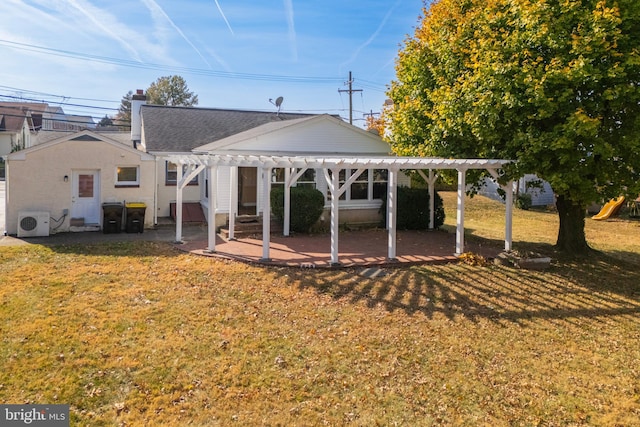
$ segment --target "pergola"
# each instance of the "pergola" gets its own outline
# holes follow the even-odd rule
[[[327,183],[330,200],[331,263],[339,266],[339,199],[348,187],[367,169],[384,169],[388,171],[387,217],[388,239],[388,260],[396,259],[396,234],[398,173],[402,170],[416,170],[428,184],[429,194],[433,194],[438,170],[456,170],[458,178],[457,189],[457,211],[455,256],[464,253],[464,232],[465,176],[468,169],[486,169],[497,181],[499,169],[512,161],[492,159],[454,159],[388,156],[363,156],[353,157],[345,156],[293,155],[219,154],[206,153],[200,154],[178,154],[165,156],[167,161],[180,165],[186,165],[184,174],[182,166],[177,168],[179,174],[176,189],[176,242],[182,241],[182,193],[187,184],[198,174],[206,168],[209,172],[208,191],[208,251],[214,253],[216,249],[215,211],[218,167],[231,167],[230,187],[229,238],[234,239],[235,216],[238,194],[238,167],[255,167],[263,172],[263,212],[270,212],[271,171],[275,168],[283,168],[285,172],[284,236],[289,236],[290,210],[290,189],[307,169],[322,170]],[[506,195],[505,250],[512,250],[512,225],[513,181],[501,186]],[[262,261],[270,260],[270,220],[262,220]],[[339,172],[344,169],[356,170],[341,186]],[[430,196],[430,227],[434,226],[434,198]]]

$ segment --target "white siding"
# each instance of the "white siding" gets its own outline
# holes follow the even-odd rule
[[[555,204],[555,195],[549,183],[545,181],[542,181],[542,188],[527,188],[527,183],[538,180],[537,176],[532,174],[526,175],[518,181],[518,192],[523,193],[528,192],[532,197],[532,206],[545,206]],[[495,200],[503,202],[504,201],[498,192],[498,184],[492,179],[487,178],[483,183],[482,188],[479,193],[480,194]]]
[[[356,128],[351,129],[329,119],[318,121],[313,121],[289,128],[282,129],[277,132],[263,134],[258,137],[243,141],[225,149],[247,152],[292,153],[321,153],[325,156],[329,155],[378,154],[389,154],[391,150],[389,145],[383,141],[377,136],[360,130]]]

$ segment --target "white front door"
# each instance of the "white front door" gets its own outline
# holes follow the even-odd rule
[[[71,217],[74,218],[84,218],[84,224],[100,224],[100,203],[99,186],[100,175],[98,170],[79,170],[73,172],[73,176],[72,183],[73,187]]]

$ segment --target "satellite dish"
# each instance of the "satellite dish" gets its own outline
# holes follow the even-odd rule
[[[270,97],[269,102],[276,106],[278,110],[277,111],[279,114],[280,110],[280,109],[284,99],[282,96],[278,96],[280,97],[276,98],[275,103]]]

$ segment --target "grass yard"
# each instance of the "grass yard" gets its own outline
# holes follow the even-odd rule
[[[514,220],[514,248],[540,251],[555,257],[548,271],[530,271],[492,265],[455,264],[388,269],[383,277],[367,279],[356,269],[325,270],[266,268],[184,254],[168,244],[153,242],[113,243],[89,246],[25,246],[0,248],[0,403],[70,403],[73,426],[193,425],[200,426],[320,426],[324,425],[383,426],[640,426],[640,223],[621,219],[601,224],[587,219],[587,234],[592,245],[602,251],[585,260],[557,256],[550,246],[555,240],[557,216],[544,211],[517,211]],[[504,206],[477,196],[467,202],[468,238],[502,246]],[[447,208],[447,230],[454,225],[454,194],[443,194]]]

